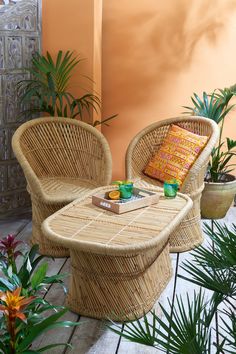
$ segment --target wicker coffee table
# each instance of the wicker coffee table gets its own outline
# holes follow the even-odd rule
[[[93,205],[91,201],[91,195],[117,188],[113,186],[106,186],[95,190],[86,196],[76,200],[49,217],[44,222],[42,228],[46,237],[70,249],[71,263],[71,276],[67,302],[70,309],[82,315],[101,319],[108,318],[120,321],[140,317],[152,308],[160,294],[167,284],[172,274],[168,240],[170,234],[178,225],[192,206],[192,201],[188,196],[180,194],[174,199],[166,199],[162,195],[158,204],[119,215],[102,209]],[[162,189],[154,187],[146,189],[163,194]]]

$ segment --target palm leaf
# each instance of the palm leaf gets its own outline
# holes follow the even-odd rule
[[[205,302],[203,293],[201,291],[197,296],[194,292],[194,298],[191,303],[187,294],[187,304],[186,306],[181,296],[176,298],[177,304],[173,309],[169,300],[169,311],[160,305],[163,313],[163,320],[156,315],[155,312],[151,312],[152,321],[149,323],[146,315],[144,316],[143,321],[138,319],[134,322],[125,324],[123,331],[118,325],[109,326],[110,329],[121,336],[131,341],[142,344],[154,347],[171,354],[189,354],[210,353],[210,338],[211,338],[209,326],[206,325],[206,321]]]

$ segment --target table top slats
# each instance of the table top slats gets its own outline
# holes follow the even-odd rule
[[[190,208],[192,203],[189,197],[179,194],[175,199],[166,199],[162,194],[158,203],[150,206],[125,213],[119,215],[109,211],[100,208],[92,204],[92,194],[97,194],[99,190],[107,191],[114,187],[101,187],[89,195],[73,202],[51,216],[44,222],[44,229],[46,235],[55,240],[57,239],[61,244],[64,239],[65,243],[78,242],[90,245],[92,244],[106,247],[133,246],[138,243],[148,242],[155,238],[161,233],[162,237],[166,229],[166,234],[169,235],[171,226],[185,209],[186,213]]]

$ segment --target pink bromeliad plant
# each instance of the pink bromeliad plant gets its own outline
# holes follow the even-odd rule
[[[47,345],[36,350],[32,349],[32,344],[36,338],[49,329],[64,327],[77,326],[78,323],[67,321],[61,321],[60,318],[68,311],[64,306],[54,306],[43,299],[45,288],[48,284],[57,283],[63,284],[62,279],[65,275],[59,275],[47,276],[48,263],[40,263],[45,256],[37,255],[38,247],[35,245],[28,251],[21,252],[20,246],[24,242],[17,240],[15,236],[11,234],[0,240],[0,270],[2,274],[0,277],[0,353],[9,354],[37,353],[47,351],[54,347],[61,346],[71,347],[65,343],[59,343]],[[18,262],[18,256],[20,261]]]
[[[16,258],[21,255],[22,255],[22,252],[18,250],[17,249],[19,245],[23,243],[22,241],[18,240],[16,240],[14,235],[10,234],[9,233],[6,237],[1,240],[0,241],[0,259],[6,263],[7,265],[12,266],[13,269],[14,267],[14,271],[16,271],[15,262]]]

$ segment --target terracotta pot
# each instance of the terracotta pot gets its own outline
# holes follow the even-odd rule
[[[202,193],[201,202],[201,214],[203,218],[210,219],[217,219],[224,218],[233,201],[234,197],[236,193],[236,178],[231,175],[227,175],[227,181],[218,183],[210,182],[205,182],[205,187]]]

